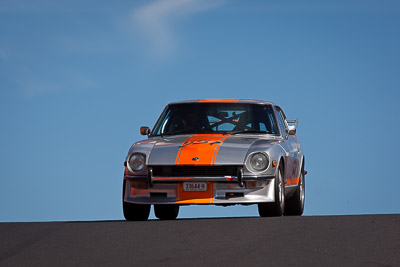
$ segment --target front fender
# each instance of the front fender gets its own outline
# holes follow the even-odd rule
[[[278,141],[260,140],[256,140],[248,150],[246,155],[244,165],[245,167],[244,172],[247,176],[248,174],[252,175],[256,174],[263,175],[271,175],[276,176],[279,165],[280,160],[286,156],[286,152],[279,143]],[[269,165],[267,169],[263,172],[257,173],[250,171],[248,167],[249,163],[249,156],[255,152],[259,152],[266,153],[269,159]],[[272,163],[273,161],[277,161],[277,166],[274,167]]]

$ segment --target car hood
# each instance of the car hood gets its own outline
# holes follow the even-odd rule
[[[194,135],[183,135],[167,137],[156,137],[137,143],[132,147],[131,151],[143,152],[148,155],[147,164],[150,165],[222,165],[226,164],[233,165],[239,165],[243,164],[248,153],[260,145],[264,146],[276,140],[245,135],[199,134]]]

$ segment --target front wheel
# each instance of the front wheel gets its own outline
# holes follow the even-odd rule
[[[124,181],[123,190],[123,200],[122,198],[123,204],[123,213],[126,220],[131,221],[145,221],[148,219],[150,212],[151,205],[147,204],[139,204],[129,203],[124,201],[124,197],[126,192],[125,187],[125,183]]]
[[[259,203],[258,206],[258,211],[260,216],[263,217],[277,216],[281,216],[284,214],[285,204],[285,191],[283,177],[283,167],[280,167],[278,171],[277,175],[275,179],[275,202],[269,203]]]
[[[177,218],[179,211],[179,205],[171,204],[157,204],[159,205],[154,205],[154,209],[155,215],[156,217],[162,220],[173,220]]]
[[[125,219],[129,221],[145,221],[148,219],[150,211],[151,205],[145,204],[137,204],[124,202],[123,205],[123,211]]]
[[[301,173],[299,179],[299,183],[293,196],[286,201],[285,214],[286,215],[291,215],[298,216],[302,215],[304,210],[305,194],[305,184],[304,171],[301,171]]]

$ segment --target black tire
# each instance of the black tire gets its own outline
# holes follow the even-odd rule
[[[179,213],[179,205],[171,204],[160,204],[158,205],[154,205],[154,209],[155,215],[156,217],[162,220],[172,220],[176,219]]]
[[[148,219],[150,212],[151,205],[147,204],[139,204],[129,203],[124,201],[125,189],[125,182],[124,180],[123,191],[123,213],[126,220],[131,221],[145,221]]]
[[[285,191],[283,175],[283,169],[282,164],[279,168],[277,175],[275,179],[275,202],[269,203],[259,203],[258,206],[258,211],[260,216],[262,217],[281,216],[284,214],[285,206]]]
[[[305,180],[303,168],[302,170],[299,179],[299,184],[294,193],[293,196],[286,200],[285,213],[285,215],[295,216],[299,216],[303,214],[304,209],[305,197]]]

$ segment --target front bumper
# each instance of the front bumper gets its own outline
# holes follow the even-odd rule
[[[149,182],[149,177],[143,176],[125,176],[124,181],[125,185],[124,200],[126,202],[141,204],[183,204],[181,205],[200,204],[229,205],[238,204],[252,204],[266,202],[275,202],[274,194],[275,182],[274,176],[245,176],[239,177],[235,176],[221,177],[153,177]],[[207,191],[183,191],[183,182],[207,182]]]

